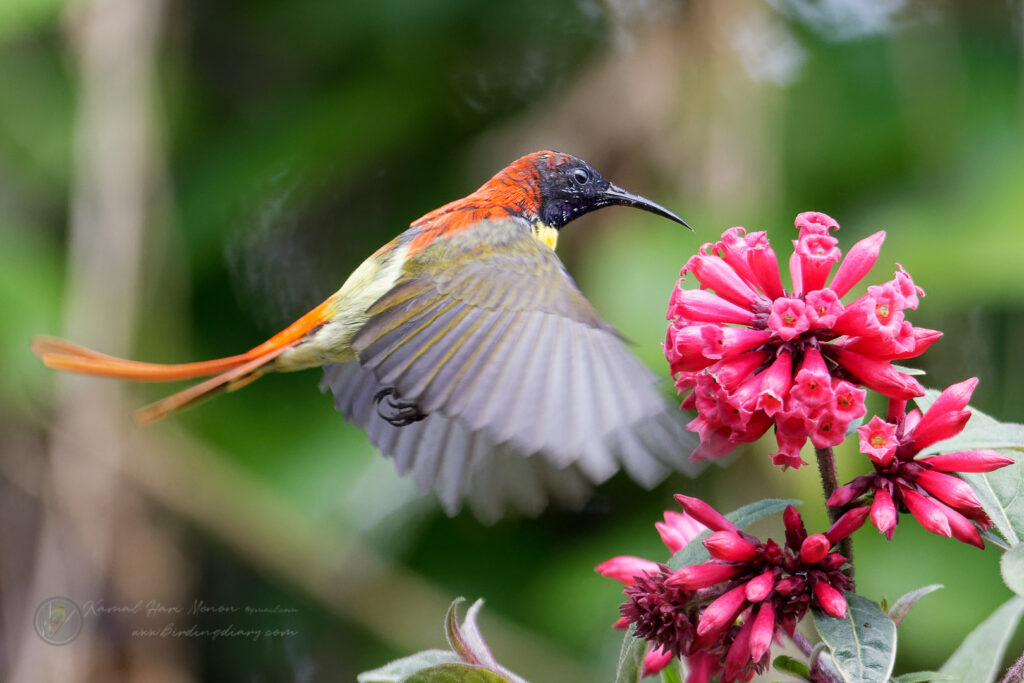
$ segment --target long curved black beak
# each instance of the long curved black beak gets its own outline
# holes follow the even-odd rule
[[[684,226],[693,231],[692,227],[684,220],[672,212],[660,205],[639,195],[631,193],[613,184],[609,184],[608,188],[602,194],[602,198],[609,204],[621,205],[640,209],[667,218]]]

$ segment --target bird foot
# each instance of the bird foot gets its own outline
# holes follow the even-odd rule
[[[397,397],[394,387],[384,387],[377,392],[373,399],[377,407],[377,411],[379,416],[394,426],[401,427],[420,421],[427,417],[426,413],[421,412],[415,402]]]

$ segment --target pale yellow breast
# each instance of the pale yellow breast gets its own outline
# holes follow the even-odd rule
[[[534,237],[546,245],[552,250],[555,250],[557,244],[558,230],[538,221],[532,225],[532,233]]]

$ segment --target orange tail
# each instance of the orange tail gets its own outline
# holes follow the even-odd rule
[[[175,410],[191,405],[222,391],[232,391],[242,387],[263,375],[266,370],[262,368],[289,348],[297,344],[320,326],[329,321],[332,299],[328,299],[272,338],[243,354],[207,361],[176,364],[160,364],[127,360],[100,353],[61,339],[39,336],[32,341],[31,348],[47,366],[55,369],[137,381],[154,382],[182,380],[216,375],[202,382],[141,409],[135,413],[136,422],[146,424],[162,419]]]

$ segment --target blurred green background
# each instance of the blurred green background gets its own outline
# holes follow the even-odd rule
[[[767,230],[784,258],[797,212],[821,209],[841,222],[841,247],[884,227],[889,235],[871,282],[886,281],[899,261],[929,294],[909,319],[946,335],[918,364],[933,388],[978,375],[975,405],[1003,420],[1023,420],[1024,142],[1021,3],[791,0],[680,3],[668,0],[476,1],[3,0],[0,4],[0,555],[0,676],[6,680],[287,681],[353,680],[356,673],[421,648],[443,646],[443,609],[455,595],[487,599],[482,626],[501,662],[534,681],[611,680],[621,638],[610,629],[622,591],[591,568],[614,554],[666,557],[652,524],[679,491],[697,493],[725,511],[764,496],[803,498],[810,527],[825,524],[815,468],[780,473],[769,464],[770,443],[759,443],[695,481],[677,477],[647,493],[621,475],[599,489],[584,510],[550,509],[539,518],[482,526],[468,512],[450,520],[336,414],[313,372],[271,377],[149,429],[132,427],[130,410],[171,389],[56,376],[28,352],[33,334],[59,334],[113,353],[169,363],[239,353],[267,337],[331,293],[360,261],[422,213],[471,191],[510,160],[541,147],[576,153],[617,183],[677,210],[698,230],[695,236],[652,217],[614,209],[584,218],[563,233],[559,251],[587,295],[658,373],[668,373],[660,352],[667,298],[688,255],[732,225]],[[890,544],[869,527],[855,535],[860,593],[890,600],[928,582],[947,586],[924,599],[901,627],[897,672],[937,668],[971,628],[1011,595],[998,579],[998,555],[928,534],[907,518]],[[94,606],[80,638],[60,649],[44,644],[30,632],[34,606],[54,594]],[[285,630],[273,637],[146,637],[132,631],[169,624]],[[856,452],[840,448],[840,476],[848,480],[864,466]],[[756,530],[774,534],[774,519]]]

